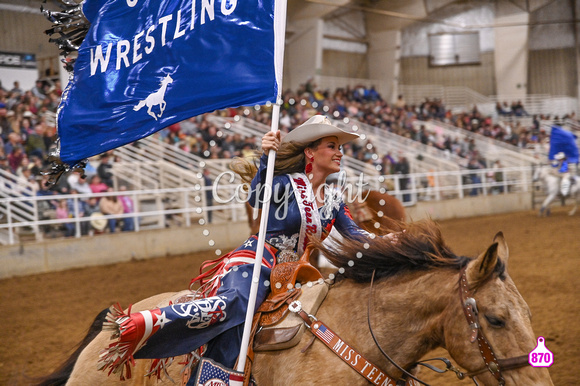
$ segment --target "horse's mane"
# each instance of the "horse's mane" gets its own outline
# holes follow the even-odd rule
[[[315,244],[332,264],[340,268],[344,268],[344,277],[360,282],[370,282],[374,270],[376,270],[375,278],[391,277],[400,273],[444,267],[459,269],[469,262],[469,258],[455,255],[443,240],[439,227],[431,220],[423,220],[413,223],[401,224],[401,228],[406,231],[399,233],[398,240],[395,244],[388,238],[377,237],[373,239],[344,239],[340,241],[336,240],[332,247],[315,241]]]

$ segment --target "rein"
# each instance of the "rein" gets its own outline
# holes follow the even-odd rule
[[[449,359],[445,358],[434,358],[418,362],[412,366],[421,365],[439,373],[450,371],[455,372],[458,378],[462,380],[466,377],[470,377],[477,386],[478,383],[475,376],[489,371],[496,379],[500,386],[505,385],[505,381],[501,373],[502,370],[507,371],[523,367],[529,365],[528,356],[526,355],[504,359],[498,359],[486,338],[482,330],[479,322],[477,305],[472,292],[469,290],[466,275],[466,267],[463,267],[460,272],[459,285],[459,295],[462,308],[472,332],[470,340],[473,344],[477,339],[480,352],[485,365],[482,369],[471,372],[463,372],[454,367]],[[398,365],[382,348],[378,342],[373,331],[370,320],[370,314],[372,295],[372,288],[375,275],[374,270],[371,279],[369,292],[368,313],[367,317],[370,332],[376,345],[384,356],[405,375],[427,386],[428,384],[418,379]],[[446,369],[442,370],[434,366],[424,363],[425,362],[439,360],[445,363]]]

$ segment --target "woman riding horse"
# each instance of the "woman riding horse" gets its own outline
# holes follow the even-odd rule
[[[357,138],[357,134],[344,131],[332,125],[329,119],[323,116],[314,116],[280,140],[280,133],[266,133],[262,140],[263,153],[258,170],[251,162],[240,159],[232,167],[247,181],[251,180],[250,205],[260,207],[262,201],[268,150],[277,151],[267,232],[256,306],[263,302],[269,291],[269,277],[272,267],[277,263],[298,260],[311,240],[322,240],[334,226],[345,238],[363,240],[373,236],[356,225],[340,195],[325,184],[328,175],[340,171],[341,145]],[[258,238],[254,234],[234,251],[215,261],[203,266],[213,266],[191,282],[199,281],[201,285],[196,298],[187,302],[132,314],[114,308],[104,328],[110,328],[117,339],[101,357],[101,369],[109,369],[114,372],[120,371],[130,377],[131,364],[134,358],[168,358],[192,352],[207,343],[207,349],[203,355],[231,368],[235,363],[239,352]],[[387,238],[396,241],[396,234],[387,234]]]

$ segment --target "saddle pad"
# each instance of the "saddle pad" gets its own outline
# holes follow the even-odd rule
[[[306,328],[303,320],[294,313],[289,313],[286,317],[274,326],[267,327],[263,328],[255,335],[253,348],[255,352],[262,351],[270,351],[287,349],[293,347],[299,343]],[[302,293],[298,299],[301,303],[304,311],[314,316],[326,296],[330,287],[322,279],[316,283],[315,281],[311,287],[305,285],[301,287]]]

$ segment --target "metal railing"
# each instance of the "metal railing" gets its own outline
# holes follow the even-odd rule
[[[533,156],[528,154],[524,149],[475,133],[438,121],[417,121],[413,122],[414,127],[425,125],[428,130],[442,131],[445,134],[458,139],[473,139],[478,151],[484,156],[487,161],[494,161],[500,159],[505,166],[526,166],[540,161]]]
[[[18,234],[25,229],[35,229],[41,232],[55,226],[74,225],[74,237],[81,237],[83,233],[82,225],[92,220],[90,216],[81,216],[79,200],[86,200],[108,196],[129,196],[135,204],[135,211],[131,213],[104,216],[104,220],[133,218],[135,232],[143,230],[143,223],[152,218],[158,219],[147,229],[164,228],[168,226],[190,226],[195,223],[203,225],[207,223],[209,213],[213,213],[212,223],[231,222],[247,220],[244,204],[245,197],[237,197],[241,186],[234,184],[228,184],[224,178],[212,186],[204,186],[197,184],[188,187],[88,194],[8,197],[0,198],[0,207],[3,216],[0,223],[0,243],[13,245],[19,242]],[[512,167],[510,168],[428,172],[405,175],[381,175],[366,179],[368,183],[367,188],[384,192],[396,197],[406,206],[415,205],[418,201],[460,199],[468,196],[506,194],[517,192],[527,192],[531,190],[532,167]],[[61,200],[72,200],[73,213],[69,213],[70,218],[58,219],[41,212],[38,208],[52,206]],[[22,218],[14,209],[19,206],[26,206],[36,208],[37,212],[33,219]],[[216,205],[208,205],[206,199],[206,191],[214,189],[221,199]],[[163,204],[164,198],[169,196],[176,197],[168,208]],[[347,182],[355,187],[360,177],[348,177]],[[141,204],[144,197],[155,204],[147,206]],[[180,222],[169,221],[179,216]],[[42,236],[35,238],[42,241]]]
[[[470,111],[475,105],[482,114],[497,118],[496,105],[497,101],[503,104],[504,101],[510,104],[515,101],[521,101],[527,114],[532,115],[539,114],[555,116],[563,116],[580,110],[579,99],[567,96],[555,96],[546,94],[518,95],[505,95],[501,96],[493,95],[488,97],[478,93],[473,90],[466,87],[447,87],[439,85],[399,85],[399,93],[404,95],[405,102],[411,105],[419,105],[425,101],[425,98],[442,100],[447,109],[454,111]],[[517,120],[525,117],[516,117],[510,118],[504,118]]]
[[[412,172],[428,172],[434,170],[459,170],[460,165],[466,164],[466,160],[448,152],[433,147],[427,146],[417,141],[397,135],[382,129],[350,119],[346,118],[341,121],[333,121],[339,127],[360,131],[362,140],[369,139],[380,157],[390,153],[394,157],[403,155],[409,159]]]

